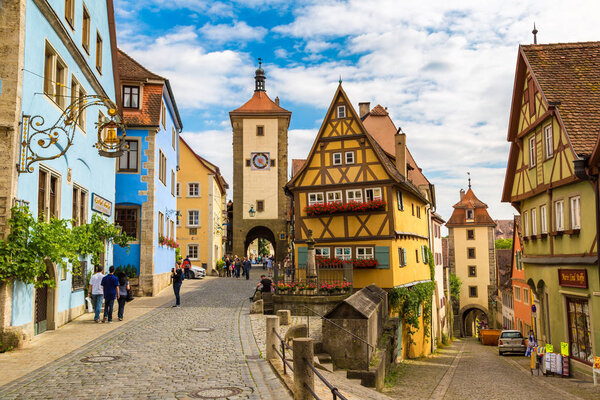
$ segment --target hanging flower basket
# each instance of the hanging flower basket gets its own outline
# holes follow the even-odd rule
[[[309,217],[321,215],[327,215],[346,212],[359,212],[378,211],[385,210],[386,206],[386,202],[381,200],[372,200],[374,201],[362,202],[351,202],[345,203],[335,202],[331,203],[315,204],[305,207],[304,210]]]
[[[352,260],[345,260],[338,258],[328,258],[316,257],[316,261],[319,266],[331,268],[343,268],[344,265],[352,263]]]
[[[180,246],[174,239],[168,238],[162,235],[160,235],[159,238],[159,245],[164,246],[175,249],[180,247],[178,246]]]
[[[376,259],[355,259],[351,262],[353,262],[353,266],[356,268],[374,268],[378,266],[378,260]]]

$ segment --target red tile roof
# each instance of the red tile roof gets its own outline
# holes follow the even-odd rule
[[[150,79],[159,80],[164,80],[166,79],[150,71],[120,49],[118,49],[118,64],[119,78],[122,80],[132,80],[141,81]]]
[[[496,223],[495,234],[496,239],[511,239],[513,238],[515,219],[509,220],[495,220]]]
[[[463,195],[461,194],[462,197],[460,201],[453,206],[454,210],[446,225],[450,227],[453,226],[474,225],[485,226],[495,226],[496,224],[492,218],[491,218],[486,210],[488,206],[477,198],[471,188]],[[473,221],[467,221],[466,214],[467,209],[474,209],[474,217]]]
[[[249,100],[243,105],[235,110],[230,112],[230,114],[234,114],[239,113],[239,114],[254,113],[278,113],[291,114],[291,112],[281,107],[270,99],[267,94],[263,91],[255,91],[251,99]]]
[[[304,159],[292,159],[292,173],[291,175],[292,177],[296,175],[302,168],[306,162],[308,160]]]
[[[389,115],[386,109],[380,105],[377,105],[371,110],[369,114],[371,115],[378,116],[385,116]]]
[[[566,130],[575,152],[581,156],[590,156],[597,140],[600,129],[600,42],[582,42],[580,43],[567,43],[521,46],[522,51],[531,70],[547,102],[561,102],[557,109]]]

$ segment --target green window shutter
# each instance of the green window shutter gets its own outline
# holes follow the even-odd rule
[[[378,264],[377,268],[384,269],[388,269],[390,265],[390,260],[389,247],[381,246],[376,246],[375,249],[375,258],[377,259],[378,263]]]
[[[297,263],[299,268],[306,268],[307,261],[308,257],[308,251],[307,247],[298,247],[298,258]]]
[[[402,255],[403,265],[401,266],[406,266],[407,264],[407,260],[406,249],[403,248],[402,251]]]

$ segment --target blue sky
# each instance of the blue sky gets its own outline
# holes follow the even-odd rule
[[[447,219],[458,199],[458,190],[466,186],[467,171],[471,172],[474,190],[480,199],[488,204],[493,218],[512,218],[515,209],[500,202],[508,151],[506,136],[518,44],[531,44],[533,21],[538,26],[538,43],[600,40],[600,25],[596,21],[600,5],[593,1],[512,1],[428,1],[368,0],[354,1],[302,0],[296,1],[264,0],[211,1],[201,0],[115,0],[118,45],[148,68],[171,81],[184,124],[184,136],[198,153],[220,166],[227,180],[231,183],[232,171],[231,130],[228,113],[249,99],[253,91],[253,76],[258,57],[262,57],[267,76],[267,91],[271,98],[280,97],[281,105],[293,113],[289,134],[289,158],[306,158],[341,76],[344,87],[354,105],[366,101],[387,107],[394,122],[407,133],[407,143],[418,164],[436,188],[438,212]]]

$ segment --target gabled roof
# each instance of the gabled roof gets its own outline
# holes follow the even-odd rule
[[[453,206],[454,210],[450,218],[446,224],[447,227],[458,226],[467,226],[471,225],[476,226],[496,226],[495,222],[489,215],[487,211],[488,206],[477,198],[470,187],[467,192],[463,195],[461,190],[461,200]],[[474,213],[472,221],[467,221],[466,215],[467,213],[467,209],[472,209]]]
[[[118,48],[118,64],[119,76],[121,80],[133,80],[137,81],[156,80],[164,80],[166,79],[150,71],[122,50]]]
[[[377,309],[377,308],[381,303],[383,307],[386,307],[387,293],[386,291],[373,284],[369,285],[370,286],[365,287],[348,297],[340,303],[333,309],[324,316],[327,318],[341,319],[345,318],[360,317],[367,320]],[[346,308],[351,310],[343,310]]]
[[[230,115],[241,114],[260,114],[264,113],[269,114],[278,114],[291,115],[291,112],[281,107],[276,103],[271,100],[265,91],[256,90],[250,100],[240,107],[230,112]]]
[[[499,280],[498,285],[501,290],[512,290],[512,249],[496,249],[496,263],[498,270],[498,276]]]
[[[184,137],[179,136],[180,142],[184,144],[202,165],[208,170],[214,174],[216,178],[222,192],[224,195],[229,187],[228,183],[226,182],[224,178],[221,174],[219,167],[204,158],[196,153],[191,147],[183,138]]]
[[[302,168],[306,162],[308,160],[304,159],[292,159],[292,171],[291,175],[292,177],[296,175]]]
[[[468,190],[460,200],[460,201],[453,206],[453,208],[468,208],[472,209],[479,208],[487,208],[488,206],[477,198],[470,187]]]
[[[496,239],[511,239],[513,236],[514,223],[514,219],[512,220],[495,220],[497,225],[495,229],[495,235]]]

